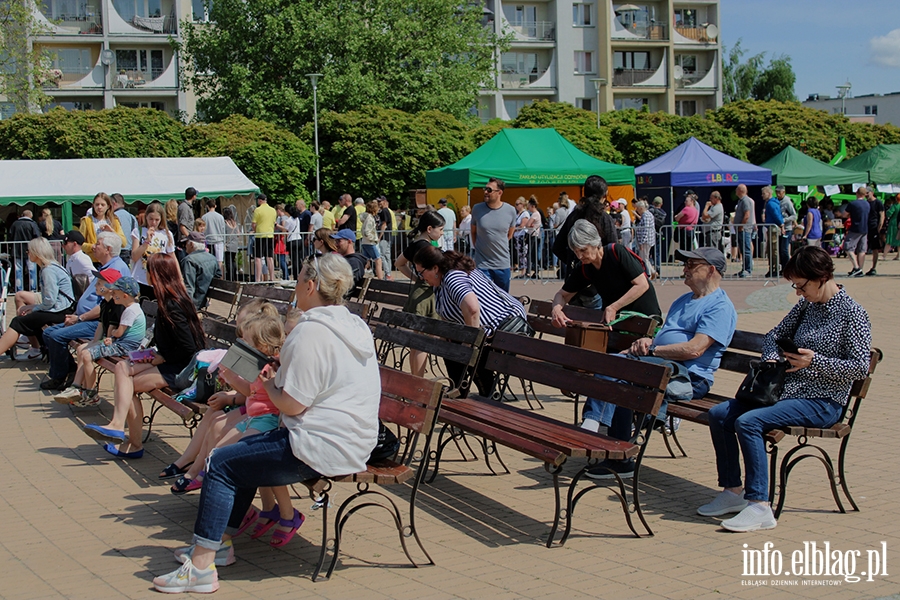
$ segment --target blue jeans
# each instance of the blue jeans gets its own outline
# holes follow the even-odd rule
[[[390,241],[386,239],[382,239],[378,245],[381,256],[383,270],[385,275],[390,276],[392,269],[392,264],[390,252]]]
[[[23,291],[24,283],[24,274],[23,265],[28,271],[29,288],[32,292],[36,290],[37,274],[36,264],[26,258],[17,256],[15,259],[15,291]]]
[[[716,456],[719,485],[724,488],[741,487],[741,472],[738,460],[738,443],[743,455],[746,472],[745,499],[753,501],[768,501],[768,469],[763,435],[767,432],[780,427],[791,425],[819,428],[829,427],[837,422],[843,412],[843,407],[827,399],[783,399],[771,407],[755,408],[734,399],[717,405],[709,411],[709,428]]]
[[[291,448],[288,429],[280,428],[265,433],[244,438],[232,445],[216,449],[209,455],[194,531],[193,543],[205,548],[216,550],[220,547],[223,533],[235,534],[254,498],[258,487],[264,487],[288,485],[320,477],[319,473],[295,457]]]
[[[63,379],[71,372],[76,371],[76,365],[68,349],[69,342],[76,339],[92,339],[100,322],[95,320],[72,324],[67,327],[62,324],[53,325],[43,331],[43,341],[48,351],[49,361],[49,378],[54,379]]]
[[[752,274],[753,266],[752,243],[753,231],[743,231],[739,234],[741,244],[740,248],[743,262],[743,268],[742,270]]]
[[[508,293],[510,288],[511,269],[488,269],[478,268],[483,273],[500,288]]]

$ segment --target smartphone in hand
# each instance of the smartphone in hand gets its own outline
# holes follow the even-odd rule
[[[792,340],[787,338],[783,338],[776,341],[777,345],[785,352],[795,354],[797,354],[799,349],[795,342]]]
[[[132,363],[137,363],[142,362],[147,360],[151,360],[155,357],[152,349],[147,349],[143,350],[130,352],[128,356]]]

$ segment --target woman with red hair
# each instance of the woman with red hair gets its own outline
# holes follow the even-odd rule
[[[194,304],[186,289],[174,254],[152,254],[147,261],[148,281],[153,288],[158,304],[158,312],[155,325],[152,357],[136,362],[125,360],[118,362],[115,369],[115,397],[113,418],[106,427],[90,424],[83,428],[90,437],[106,443],[105,450],[118,458],[139,458],[143,456],[142,439],[143,411],[138,394],[173,385],[178,375],[188,364],[195,353],[205,347],[205,337]],[[127,424],[128,436],[124,431]]]

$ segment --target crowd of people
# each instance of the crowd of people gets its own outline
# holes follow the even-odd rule
[[[234,538],[248,530],[254,539],[270,533],[270,544],[277,548],[289,543],[306,518],[293,506],[286,486],[313,478],[361,472],[377,446],[380,379],[371,329],[342,305],[371,268],[379,278],[387,275],[383,232],[399,230],[386,200],[363,203],[359,213],[347,194],[340,199],[340,215],[313,205],[301,227],[295,208],[271,207],[261,195],[251,225],[257,278],[273,274],[278,248],[274,233],[281,230],[296,281],[294,306],[283,319],[268,301],[256,300],[242,306],[235,318],[238,338],[270,360],[252,382],[217,363],[222,356],[206,357],[224,389],[208,398],[209,409],[185,452],[158,475],[172,480],[172,494],[202,490],[191,544],[174,552],[181,567],[152,581],[163,592],[213,592],[219,587],[217,568],[235,562]],[[67,260],[63,267],[43,234],[27,242],[27,260],[40,268],[41,293],[16,292],[16,316],[0,339],[0,350],[14,356],[19,342],[50,361],[48,377],[40,386],[65,405],[97,405],[96,366],[101,357],[122,357],[114,368],[113,413],[107,424],[85,424],[84,431],[117,460],[142,459],[143,392],[184,387],[184,372],[207,348],[200,315],[210,278],[228,268],[235,252],[226,234],[236,228],[235,210],[208,203],[202,219],[194,219],[191,204],[197,192],[189,187],[183,204],[149,204],[138,222],[116,195],[98,194],[78,230],[64,232],[57,222],[44,221],[45,230],[62,241]],[[658,203],[638,200],[633,221],[624,202],[607,203],[607,183],[597,175],[585,180],[583,197],[576,204],[561,196],[551,212],[556,238],[551,249],[565,281],[553,298],[552,320],[560,328],[569,322],[563,307],[571,303],[598,310],[609,324],[626,313],[652,316],[663,324],[655,336],[637,339],[621,358],[666,365],[672,370],[657,425],[664,428],[667,403],[706,397],[738,323],[736,309],[721,285],[729,263],[715,236],[701,246],[680,239],[676,253],[689,291],[674,301],[664,316],[653,283]],[[734,515],[721,523],[729,531],[753,531],[777,526],[768,499],[765,432],[786,425],[829,427],[842,418],[852,383],[867,374],[872,336],[868,315],[834,279],[834,258],[816,243],[792,251],[781,267],[801,300],[765,338],[761,360],[789,363],[784,389],[776,405],[760,409],[732,399],[710,410],[710,430],[721,492],[696,512],[704,516]],[[486,330],[533,335],[522,302],[510,294],[511,240],[527,275],[540,266],[541,248],[532,231],[545,226],[534,201],[503,202],[504,182],[492,177],[484,187],[484,200],[462,216],[470,253],[458,251],[457,231],[443,208],[422,213],[394,266],[411,281],[404,311]],[[634,414],[598,398],[586,399],[581,428],[622,440],[632,440]],[[605,460],[587,470],[587,476],[599,480],[633,475],[634,460]],[[723,216],[718,195],[700,212],[691,197],[677,218],[716,223]],[[484,363],[485,354],[474,370],[473,382],[481,395],[490,397],[498,380]],[[150,331],[139,301],[146,298],[157,302],[156,326]],[[849,246],[858,277],[865,243],[852,236]],[[408,365],[413,374],[424,375],[427,356],[413,350]],[[445,361],[449,378],[459,385],[466,366]],[[870,216],[849,205],[845,211],[853,223],[869,223]],[[896,225],[898,209],[894,203],[877,218]],[[308,224],[311,245],[289,236]],[[739,210],[738,226],[747,225],[752,205]],[[817,222],[812,205],[796,222]],[[785,337],[796,342],[796,353],[778,348]],[[745,186],[736,187],[739,204],[748,198]],[[68,343],[81,340],[73,358]],[[784,246],[776,239],[771,250],[780,253]]]

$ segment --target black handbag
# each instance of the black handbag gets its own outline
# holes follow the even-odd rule
[[[737,400],[758,408],[772,406],[779,401],[784,386],[787,370],[791,365],[785,358],[780,358],[774,362],[766,361],[752,361],[750,370],[742,382],[735,395]],[[793,339],[804,318],[808,304],[807,302],[800,311],[797,323],[791,335],[785,337]]]
[[[518,315],[509,315],[499,323],[495,331],[501,331],[514,334],[525,335],[529,337],[534,337],[536,333],[535,331],[525,319]]]

